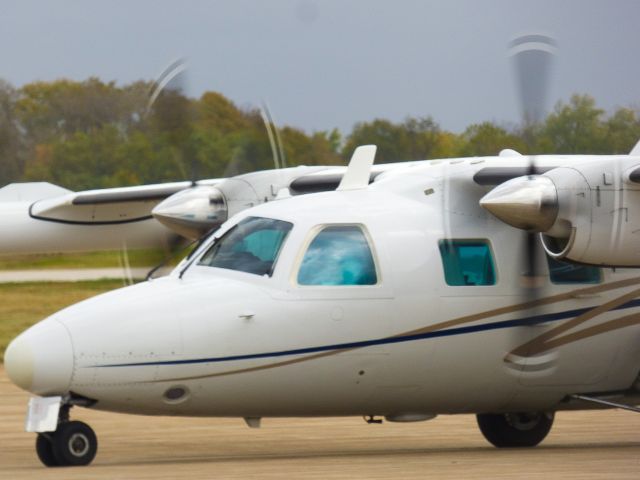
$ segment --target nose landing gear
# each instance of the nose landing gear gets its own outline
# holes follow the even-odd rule
[[[94,458],[97,452],[97,438],[92,428],[88,425],[80,421],[69,421],[69,411],[72,405],[71,403],[66,403],[60,407],[57,426],[55,431],[37,433],[36,444],[36,453],[41,462],[47,467],[68,466],[77,466],[88,465]]]
[[[97,439],[93,430],[85,423],[78,421],[72,421],[58,425],[58,429],[54,432],[50,433],[41,433],[37,434],[36,445],[36,451],[39,458],[43,464],[50,467],[57,466],[75,466],[88,465],[94,458],[97,452]]]

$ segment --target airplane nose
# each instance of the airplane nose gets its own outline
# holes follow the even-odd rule
[[[68,391],[73,370],[73,350],[71,338],[66,328],[56,320],[48,320],[32,327],[21,334],[10,343],[5,353],[5,370],[10,379],[15,385],[36,395],[62,395]]]

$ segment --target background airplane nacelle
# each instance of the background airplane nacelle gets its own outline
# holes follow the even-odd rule
[[[516,178],[496,187],[480,202],[483,206],[510,225],[530,231],[540,232],[544,249],[552,257],[581,263],[619,267],[640,267],[640,157],[622,156],[618,158],[595,162],[587,161],[581,165],[555,168],[541,175]]]
[[[157,205],[152,211],[153,216],[164,225],[183,236],[195,240],[211,230],[218,227],[226,220],[244,209],[288,195],[290,186],[294,180],[322,169],[318,167],[297,167],[282,169],[256,172],[228,178],[214,185],[199,185],[179,192],[169,197]]]
[[[162,224],[179,234],[187,238],[196,239],[200,237],[208,231],[222,224],[228,217],[228,211],[226,199],[220,189],[214,186],[196,186],[176,193],[166,199],[153,208],[152,215]]]

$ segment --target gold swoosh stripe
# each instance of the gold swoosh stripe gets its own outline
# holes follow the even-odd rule
[[[640,312],[622,317],[569,334],[559,337],[547,342],[546,347],[543,351],[558,347],[580,340],[630,326],[640,324]]]
[[[394,335],[392,338],[397,337],[431,332],[459,326],[492,317],[555,303],[575,298],[580,295],[591,295],[608,291],[640,284],[640,277],[633,278],[594,286],[575,290],[568,292],[526,302],[494,309],[474,314],[464,316],[418,329]]]
[[[548,345],[554,345],[553,340],[564,333],[596,317],[632,300],[640,295],[640,289],[636,289],[590,310],[544,333],[532,340],[514,349],[509,355],[516,355],[522,357],[536,355],[549,350],[554,347]]]
[[[206,374],[186,377],[181,377],[164,379],[145,382],[139,382],[142,383],[155,383],[169,381],[178,381],[193,380],[207,378],[211,378],[235,374],[253,372],[279,367],[285,366],[334,355],[361,347],[354,347],[337,350],[328,351],[316,354],[309,355],[305,357],[253,367],[239,369],[210,374]]]
[[[498,308],[474,314],[462,316],[451,320],[396,334],[387,338],[394,338],[426,333],[464,325],[496,316],[560,302],[574,298],[579,295],[590,295],[640,284],[640,276],[628,279],[574,290],[568,292],[530,301]],[[255,372],[275,368],[296,364],[327,357],[364,347],[353,347],[329,351],[305,356],[290,360],[271,363],[259,366],[185,377],[167,378],[142,383],[154,383],[176,381],[181,381],[220,377],[235,374]],[[599,312],[577,323],[579,324],[616,306],[627,302],[620,299],[630,297],[634,298],[640,294],[640,288],[623,296],[593,309],[566,323],[574,323],[578,318],[589,315],[596,310]],[[538,340],[538,338],[514,350],[515,352]],[[562,333],[571,327],[559,331]],[[576,340],[567,340],[564,344]],[[613,305],[604,310],[603,307]],[[621,326],[610,329],[624,328]],[[603,332],[598,332],[591,335],[595,335]],[[565,338],[574,338],[569,335]],[[575,337],[577,341],[582,338]]]

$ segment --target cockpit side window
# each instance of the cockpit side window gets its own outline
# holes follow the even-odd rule
[[[228,231],[209,248],[199,261],[199,265],[235,270],[254,274],[271,276],[279,253],[286,238],[292,227],[292,223],[272,219],[256,217],[248,217],[237,224]]]
[[[335,225],[323,228],[314,238],[305,253],[297,275],[297,281],[299,285],[308,286],[360,286],[377,284],[378,280],[374,258],[368,241],[363,231],[359,226],[351,225]]]
[[[444,270],[446,283],[451,286],[479,286],[494,285],[496,281],[494,262],[491,250],[487,241],[483,240],[453,239],[449,240],[442,240],[438,243]]]
[[[549,269],[550,279],[553,284],[596,284],[601,282],[601,270],[597,267],[570,263],[555,259],[547,255],[547,260]]]

